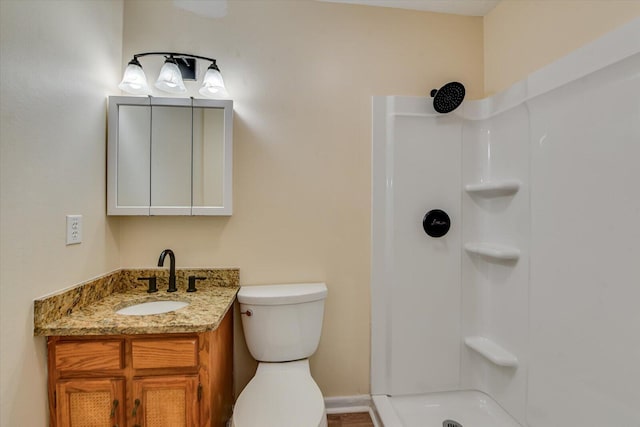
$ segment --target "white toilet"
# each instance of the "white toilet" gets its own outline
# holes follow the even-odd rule
[[[320,338],[327,287],[324,283],[274,285],[241,287],[238,297],[246,342],[252,355],[259,363],[256,373],[237,399],[233,412],[232,427],[327,427],[327,419],[323,397],[319,388],[310,374],[308,358],[316,351]]]

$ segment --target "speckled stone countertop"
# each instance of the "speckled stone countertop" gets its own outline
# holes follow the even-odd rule
[[[168,285],[168,270],[164,269],[125,269],[116,271],[49,296],[34,301],[34,336],[108,335],[145,334],[200,332],[215,330],[226,313],[232,306],[239,288],[239,269],[176,269],[177,292],[173,293],[166,292]],[[118,309],[143,302],[173,300],[188,302],[188,306],[175,311],[156,315],[132,316],[115,314]],[[159,292],[147,294],[147,282],[136,280],[140,277],[156,276]],[[193,275],[206,278],[197,282],[197,292],[187,293],[187,277]]]

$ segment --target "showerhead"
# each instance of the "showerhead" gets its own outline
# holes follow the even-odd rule
[[[465,96],[465,90],[464,85],[458,82],[451,82],[446,84],[438,90],[437,89],[433,89],[430,94],[433,99],[433,105],[435,110],[440,113],[449,113],[456,109],[462,102]]]

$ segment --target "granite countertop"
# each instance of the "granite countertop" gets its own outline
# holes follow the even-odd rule
[[[174,293],[167,293],[167,270],[138,269],[136,270],[120,270],[48,297],[39,299],[34,302],[34,335],[55,336],[146,334],[202,332],[216,329],[227,312],[232,306],[239,288],[239,271],[235,269],[176,269],[178,291]],[[178,310],[162,314],[138,316],[116,314],[116,311],[124,307],[144,302],[170,300],[189,302],[188,306]],[[145,277],[155,275],[157,279],[159,292],[148,294],[146,282],[137,281],[137,277]],[[197,292],[186,293],[188,275],[196,275],[207,279],[197,282]]]

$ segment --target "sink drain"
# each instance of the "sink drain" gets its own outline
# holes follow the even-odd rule
[[[443,427],[463,427],[462,424],[459,423],[453,420],[446,420],[444,421],[443,422]]]

